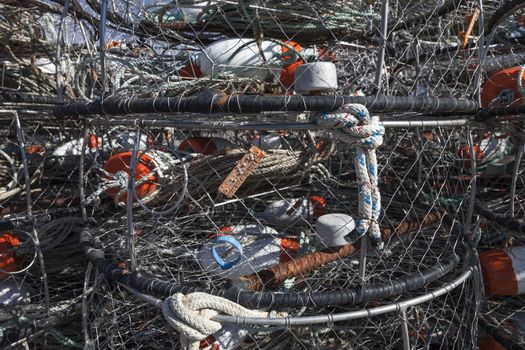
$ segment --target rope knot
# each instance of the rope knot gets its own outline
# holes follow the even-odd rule
[[[382,145],[385,130],[378,116],[371,117],[366,107],[360,104],[347,104],[334,112],[321,114],[316,121],[318,125],[331,129],[337,138],[343,142],[354,145],[354,162],[358,185],[359,209],[359,218],[356,229],[357,234],[355,240],[368,233],[377,248],[382,249],[381,235],[378,221],[381,210],[381,200],[378,185],[378,171],[377,159],[375,150]]]
[[[181,347],[184,349],[199,349],[199,343],[210,335],[218,332],[222,327],[221,323],[212,320],[213,317],[221,313],[233,316],[248,317],[267,317],[268,313],[261,311],[247,309],[234,302],[227,299],[205,293],[197,292],[185,295],[178,293],[166,299],[163,304],[162,309],[163,314],[170,326],[180,333]]]
[[[349,144],[355,144],[365,148],[375,149],[381,146],[383,142],[383,137],[385,130],[380,121],[379,117],[375,116],[371,117],[365,106],[358,104],[347,104],[337,111],[330,113],[322,113],[316,121],[318,125],[331,129],[337,138],[342,141]]]

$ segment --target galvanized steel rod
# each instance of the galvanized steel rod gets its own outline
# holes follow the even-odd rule
[[[164,127],[171,127],[183,129],[203,129],[248,131],[253,130],[294,130],[298,131],[305,130],[320,130],[324,128],[316,124],[304,122],[296,123],[279,122],[269,123],[233,122],[221,122],[199,121],[168,119],[142,119],[138,118],[132,119],[106,119],[98,118],[87,121],[94,125],[125,125],[134,126],[138,124],[143,126]],[[406,128],[429,127],[456,127],[465,126],[469,124],[472,120],[461,118],[463,119],[437,120],[410,120],[388,121],[383,121],[382,124],[385,128]]]
[[[408,326],[408,322],[406,312],[406,308],[401,308],[400,312],[401,320],[401,328],[403,343],[403,350],[410,350],[410,340]]]
[[[385,59],[386,43],[388,32],[388,22],[389,4],[389,0],[383,0],[381,10],[380,36],[380,44],[379,48],[377,65],[376,69],[375,84],[379,93],[381,90],[381,86],[382,80],[385,64]]]

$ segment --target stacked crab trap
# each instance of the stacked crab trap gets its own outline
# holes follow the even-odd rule
[[[0,2],[0,59],[0,348],[5,349],[470,349],[520,349],[525,347],[525,280],[525,183],[523,175],[525,92],[525,20],[522,1],[288,1],[48,0]]]

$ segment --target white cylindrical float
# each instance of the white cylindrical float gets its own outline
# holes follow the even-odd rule
[[[227,278],[234,278],[255,273],[264,269],[290,260],[296,257],[299,247],[299,243],[297,239],[293,238],[278,236],[278,232],[271,228],[261,225],[236,225],[220,229],[220,234],[214,241],[206,243],[202,246],[197,254],[198,261],[202,269],[212,276]],[[234,244],[226,244],[225,239],[219,242],[216,242],[223,237],[238,243]],[[214,255],[220,256],[220,261]],[[230,262],[235,259],[234,263]],[[223,263],[227,261],[230,263]]]
[[[257,213],[256,216],[262,219],[266,222],[274,226],[281,228],[289,227],[293,225],[298,226],[303,226],[314,222],[317,218],[326,213],[326,202],[322,197],[316,196],[311,196],[306,198],[278,200],[268,205],[262,213]]]
[[[486,295],[489,296],[507,296],[521,294],[525,292],[525,247],[524,246],[514,247],[508,250],[503,249],[499,249],[481,252],[479,255]]]
[[[336,214],[327,214],[318,218],[316,224],[316,232],[320,243],[329,248],[343,246],[349,243],[344,238],[355,229],[355,222],[351,216],[344,214],[334,213]]]
[[[306,94],[314,92],[334,92],[338,87],[336,67],[332,62],[313,62],[298,66],[295,72],[295,77],[294,90],[298,93]]]

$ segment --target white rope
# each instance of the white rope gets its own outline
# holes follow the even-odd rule
[[[212,317],[220,313],[233,316],[250,317],[267,317],[269,313],[261,311],[247,309],[232,301],[205,293],[196,292],[185,295],[178,293],[166,299],[163,304],[162,309],[163,314],[170,326],[180,333],[181,348],[185,350],[190,350],[199,349],[200,341],[204,340],[208,336],[217,332],[222,328],[221,323],[211,320]]]
[[[330,128],[338,139],[346,143],[354,145],[354,161],[357,177],[359,196],[359,216],[356,229],[358,236],[351,241],[353,242],[368,232],[373,243],[378,249],[382,249],[381,234],[378,222],[381,210],[381,199],[378,187],[378,170],[376,150],[383,142],[384,129],[378,116],[371,117],[366,107],[359,104],[346,104],[336,111],[331,113],[322,113],[316,121],[321,126]]]

